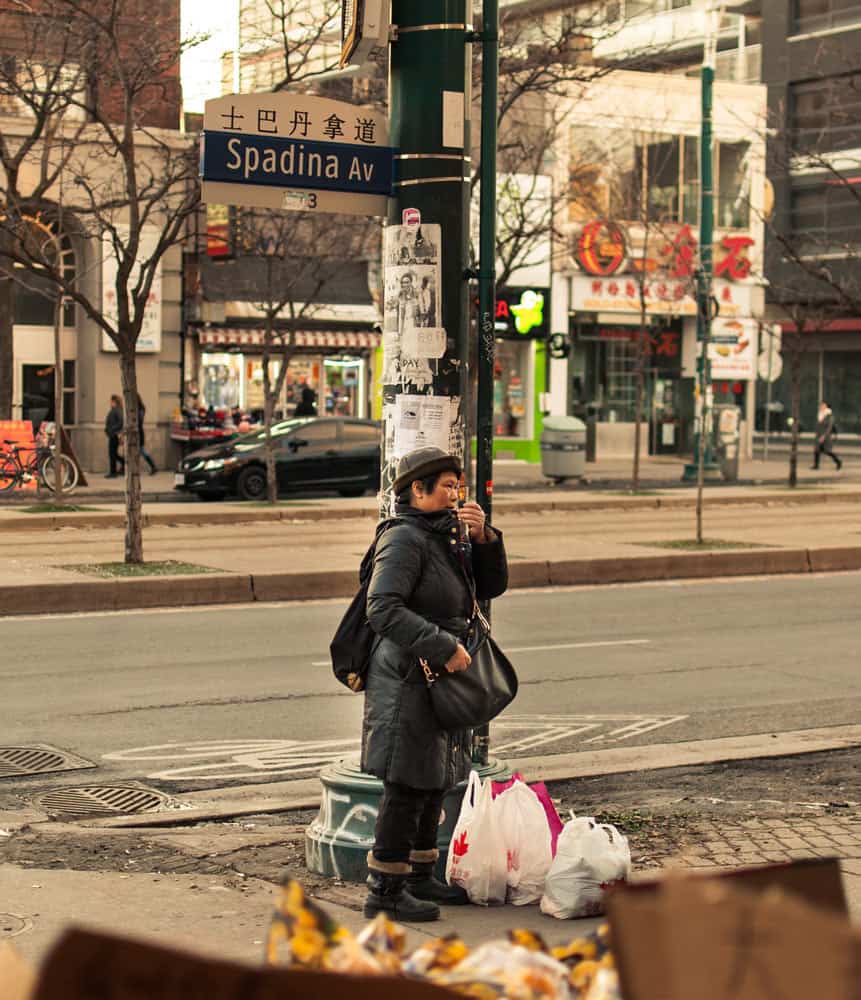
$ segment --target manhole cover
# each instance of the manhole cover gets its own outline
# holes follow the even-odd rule
[[[54,789],[39,796],[36,801],[38,805],[51,815],[60,815],[68,817],[94,817],[143,813],[159,811],[169,806],[170,798],[156,791],[133,786],[107,785],[93,785]]]
[[[0,912],[0,939],[14,937],[33,929],[33,922],[28,918],[22,917],[15,914]]]
[[[59,748],[45,745],[28,745],[26,746],[0,746],[0,778],[41,774],[60,771],[94,768],[95,764]]]

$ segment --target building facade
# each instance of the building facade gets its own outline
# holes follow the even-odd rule
[[[784,366],[772,393],[778,410],[770,425],[784,426],[791,404],[791,355],[799,349],[802,430],[814,430],[818,402],[825,398],[835,411],[841,430],[861,434],[861,168],[861,4],[821,0],[771,0],[763,29],[763,80],[768,89],[770,136],[770,175],[774,183],[775,209],[769,242],[770,318],[783,327]],[[806,303],[813,307],[792,320],[791,307]],[[814,280],[806,273],[808,264],[814,274],[825,268],[824,280]],[[798,321],[803,328],[798,341],[795,336]]]
[[[85,470],[101,470],[108,466],[104,422],[112,394],[122,392],[116,347],[79,306],[67,303],[61,313],[64,397],[63,418],[77,456]],[[182,307],[181,250],[175,246],[164,255],[150,297],[138,351],[137,369],[139,390],[145,404],[147,445],[160,466],[173,461],[167,428],[180,394]],[[133,50],[145,32],[149,51],[164,53],[164,72],[153,72],[152,85],[143,90],[136,108],[138,124],[147,129],[136,136],[140,164],[157,170],[160,146],[178,148],[188,140],[179,133],[181,99],[178,70],[180,42],[179,0],[160,0],[146,5],[126,0],[116,36],[119,44]],[[42,421],[54,419],[54,290],[46,281],[17,270],[13,284],[12,375],[12,418],[30,420],[37,430]],[[76,210],[85,204],[81,187],[65,177],[52,187],[44,219],[34,221],[62,241],[66,269],[88,300],[109,313],[117,308],[111,286],[116,274],[116,260],[98,234],[76,224]],[[92,106],[109,119],[120,115],[119,96],[104,65],[101,73],[82,73],[74,51],[37,50],[28,24],[19,21],[19,30],[3,32],[3,74],[32,73],[43,59],[46,71],[61,58],[64,73],[80,77],[82,110],[70,109],[66,118]],[[97,184],[117,169],[101,145],[93,141],[87,158],[88,135],[71,128],[87,165],[86,177]],[[0,130],[8,139],[29,134],[31,123],[27,107],[13,97],[0,100]],[[156,230],[143,227],[141,256],[152,248]],[[10,22],[10,4],[0,4],[4,26]],[[115,218],[120,227],[127,223],[127,216],[119,207]],[[22,188],[28,185],[27,169],[38,169],[24,165]]]

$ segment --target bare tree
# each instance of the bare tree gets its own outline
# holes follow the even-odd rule
[[[3,74],[5,91],[26,109],[0,137],[0,199],[5,205],[0,251],[7,275],[16,266],[40,275],[77,306],[117,349],[125,408],[126,470],[126,507],[125,562],[143,562],[136,348],[165,253],[183,238],[186,221],[199,201],[195,151],[190,140],[178,133],[142,124],[158,118],[167,93],[177,87],[181,48],[177,27],[152,14],[137,0],[47,0],[35,8],[26,7],[13,27],[30,38],[51,40],[40,49],[36,44],[15,59],[15,71]],[[113,308],[105,311],[99,298],[73,279],[55,255],[40,252],[32,242],[22,238],[22,227],[34,213],[55,219],[60,177],[67,193],[67,225],[80,241],[100,242],[102,256],[114,262]]]
[[[233,294],[253,301],[264,318],[262,360],[267,497],[270,504],[277,501],[275,443],[271,433],[275,412],[282,394],[290,363],[296,352],[296,331],[324,309],[327,296],[337,286],[345,261],[371,255],[375,235],[365,221],[347,217],[320,216],[313,213],[267,210],[246,210],[241,213],[239,242],[241,260],[246,264],[256,262],[248,282],[233,289]]]

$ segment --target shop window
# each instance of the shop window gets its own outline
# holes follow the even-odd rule
[[[794,188],[791,194],[791,228],[804,239],[810,252],[849,253],[849,247],[861,243],[861,203],[852,189],[843,183],[832,185]]]
[[[529,412],[531,396],[531,387],[529,383],[529,365],[531,344],[515,341],[497,340],[495,353],[494,406],[494,426],[496,435],[506,437],[527,437],[529,432]]]
[[[200,373],[201,401],[203,407],[218,410],[231,409],[245,405],[241,390],[242,382],[242,356],[225,353],[211,354],[202,354]]]

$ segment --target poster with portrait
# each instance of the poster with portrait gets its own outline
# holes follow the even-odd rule
[[[437,360],[445,354],[446,334],[441,324],[441,275],[440,260],[441,228],[437,223],[414,226],[388,226],[384,233],[384,317],[383,330],[384,364],[383,381],[388,384],[412,385],[420,389],[430,385]]]

